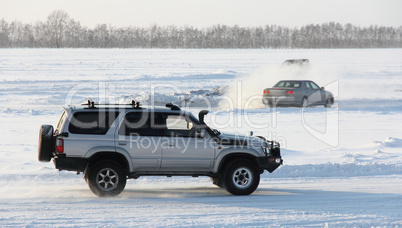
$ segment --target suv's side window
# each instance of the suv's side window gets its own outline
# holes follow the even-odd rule
[[[132,135],[141,136],[159,136],[163,133],[163,129],[157,128],[154,121],[150,121],[152,116],[153,118],[154,114],[153,112],[151,116],[150,114],[152,113],[144,112],[131,112],[126,115],[122,124],[119,130],[119,135],[124,135],[128,136]]]
[[[91,112],[78,112],[74,113],[70,121],[69,128],[69,132],[73,134],[91,134],[102,135],[106,134],[109,129],[119,114],[119,112],[104,112],[95,111]]]
[[[145,136],[186,137],[195,137],[195,132],[193,129],[193,123],[187,118],[183,115],[167,113],[141,112],[133,112],[127,114],[119,130],[119,135],[124,135],[128,136],[132,135],[139,136]]]
[[[124,118],[123,123],[120,127],[119,131],[119,135],[134,135],[151,136],[156,134],[152,132],[150,125],[149,113],[147,112],[129,112]]]
[[[193,128],[193,124],[191,120],[187,117],[183,115],[171,114],[170,114],[166,116],[166,125],[165,136],[182,137],[195,137],[195,132]]]

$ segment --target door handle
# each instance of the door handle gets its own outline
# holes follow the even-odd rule
[[[121,145],[126,145],[128,143],[125,141],[118,141],[118,144]]]

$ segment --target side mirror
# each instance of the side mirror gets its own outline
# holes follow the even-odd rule
[[[322,87],[321,86],[320,90],[324,90],[326,88]]]

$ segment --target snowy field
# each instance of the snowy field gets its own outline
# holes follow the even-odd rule
[[[162,50],[112,49],[0,49],[0,227],[131,227],[180,226],[229,227],[233,226],[278,227],[402,227],[402,49],[344,50]],[[159,105],[169,102],[177,103],[196,114],[201,109],[212,110],[206,119],[211,126],[222,131],[245,135],[250,131],[281,143],[284,165],[271,174],[265,172],[261,177],[261,182],[256,192],[248,196],[233,196],[215,186],[205,177],[142,177],[136,180],[130,180],[122,194],[114,198],[98,198],[91,192],[80,174],[55,170],[52,163],[41,163],[37,161],[38,132],[41,124],[56,125],[62,110],[61,106],[86,102],[88,97],[103,103],[124,103],[134,99],[141,101],[143,105]],[[335,94],[336,104],[331,108],[318,107],[266,109],[261,103],[262,89],[273,86],[278,80],[296,78],[313,80]],[[279,67],[285,59],[308,58],[313,68],[303,75],[285,72]]]

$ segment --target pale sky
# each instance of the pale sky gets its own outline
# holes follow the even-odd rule
[[[98,24],[108,24],[119,27],[130,26],[138,26],[145,27],[152,24],[165,25],[187,25],[201,28],[212,25],[218,24],[246,26],[257,26],[274,24],[292,27],[298,27],[308,24],[319,24],[332,21],[344,24],[349,23],[362,26],[376,25],[395,26],[402,26],[402,0],[112,0],[0,0],[0,17],[9,22],[16,20],[26,23],[34,23],[38,21],[46,21],[47,17],[52,11],[60,9],[66,11],[70,16],[84,25],[92,28]]]

